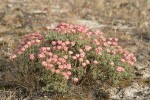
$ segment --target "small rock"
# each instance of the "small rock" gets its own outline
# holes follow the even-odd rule
[[[144,68],[148,67],[148,66],[150,63],[147,58],[144,54],[138,54],[136,58],[137,58],[137,62],[136,66],[138,70],[144,69]]]
[[[149,92],[150,94],[149,88],[150,90],[150,87],[149,87],[145,85],[141,85],[137,83],[133,82],[135,83],[132,83],[132,85],[125,88],[111,88],[109,92],[110,92],[110,97],[111,99],[124,100],[135,100],[133,99],[138,100],[146,100],[148,99],[144,99],[146,94],[148,95]]]
[[[150,77],[150,64],[149,67],[148,67],[141,71],[141,73],[144,75],[142,76],[145,80],[146,79]]]
[[[96,29],[106,27],[106,25],[100,25],[97,21],[93,20],[89,20],[82,19],[78,20],[77,19],[76,23],[87,26],[92,29]]]
[[[35,14],[41,14],[46,15],[47,13],[47,11],[37,10],[35,10],[30,13]]]

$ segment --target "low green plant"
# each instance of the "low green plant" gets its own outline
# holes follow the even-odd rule
[[[103,35],[103,33],[98,31],[92,31],[85,27],[80,25],[75,25],[62,23],[56,26],[54,30],[44,35],[38,33],[34,33],[26,35],[21,39],[19,47],[15,50],[14,54],[9,57],[13,62],[19,66],[19,70],[22,74],[29,73],[25,75],[35,75],[36,81],[43,91],[60,92],[67,92],[72,86],[76,84],[80,84],[86,77],[90,77],[93,81],[99,80],[106,83],[117,84],[122,81],[132,78],[133,74],[133,67],[136,61],[136,59],[133,54],[128,52],[118,45],[118,38],[110,38],[106,39]],[[17,59],[21,62],[16,63]]]

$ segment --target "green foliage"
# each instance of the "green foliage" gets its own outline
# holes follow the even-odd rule
[[[55,91],[62,93],[63,92],[67,92],[69,87],[68,85],[68,81],[64,79],[61,75],[57,74],[53,74],[49,71],[44,71],[40,77],[38,78],[46,85],[42,87],[42,91],[47,92],[57,92]]]
[[[107,39],[103,36],[101,32],[91,32],[89,36],[88,29],[80,26],[74,26],[70,25],[71,28],[79,30],[73,33],[69,33],[64,33],[62,28],[61,32],[53,31],[43,36],[39,34],[33,34],[25,36],[22,40],[21,50],[22,54],[19,54],[20,50],[16,55],[13,56],[13,61],[16,65],[16,70],[23,75],[30,75],[35,77],[37,83],[34,85],[40,87],[42,91],[51,92],[58,92],[63,93],[69,91],[71,87],[75,84],[83,82],[87,78],[94,80],[95,82],[98,80],[107,84],[111,85],[115,84],[116,85],[125,80],[131,79],[133,76],[133,66],[136,60],[136,59],[132,54],[118,46],[118,40],[111,38]],[[83,30],[83,33],[79,31]],[[65,25],[64,23],[60,25]],[[68,29],[66,27],[65,31]],[[68,25],[70,24],[65,24]],[[16,57],[17,54],[17,59]]]

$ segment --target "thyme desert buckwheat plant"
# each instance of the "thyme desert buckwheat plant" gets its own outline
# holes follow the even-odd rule
[[[44,34],[34,33],[25,35],[20,41],[20,43],[18,47],[15,51],[9,58],[18,66],[20,71],[24,71],[24,73],[29,73],[30,75],[34,75],[38,83],[43,91],[51,91],[64,92],[68,91],[71,87],[76,84],[81,83],[88,74],[91,74],[91,78],[96,81],[99,80],[106,83],[108,82],[114,84],[119,84],[119,82],[132,78],[133,74],[133,70],[136,60],[133,54],[127,51],[118,45],[118,38],[105,38],[102,32],[98,31],[90,31],[87,27],[79,25],[74,25],[65,23],[61,23],[55,27],[50,33]],[[16,62],[19,61],[19,63]]]

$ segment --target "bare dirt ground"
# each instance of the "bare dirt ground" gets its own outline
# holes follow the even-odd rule
[[[30,32],[47,32],[52,28],[60,22],[66,22],[71,23],[82,24],[87,26],[94,30],[98,29],[105,33],[109,37],[118,37],[121,45],[129,50],[135,54],[137,58],[136,71],[135,71],[137,78],[133,80],[132,84],[128,86],[124,87],[110,88],[102,92],[94,93],[96,92],[92,91],[84,96],[83,98],[76,98],[72,97],[71,99],[63,97],[59,98],[54,96],[52,100],[103,100],[107,99],[114,100],[150,100],[150,0],[89,0],[0,0],[0,61],[0,76],[4,75],[5,66],[5,62],[7,58],[19,37]],[[0,77],[1,90],[0,97],[4,100],[11,100],[16,97],[16,89],[7,89],[5,90],[3,82],[4,80],[8,80]],[[34,96],[34,99],[40,100],[44,99],[48,100],[48,96]],[[28,96],[18,96],[22,99],[27,100],[33,99]],[[109,96],[106,98],[104,97]]]

